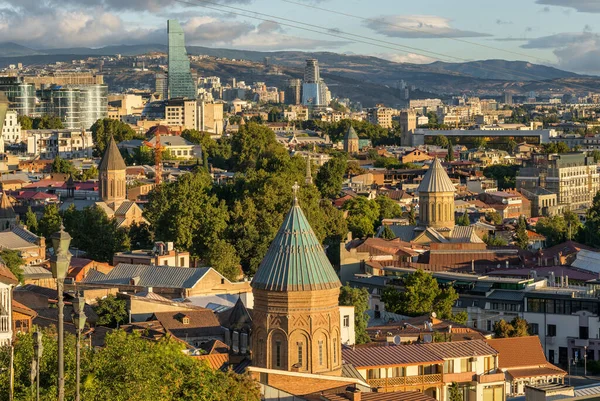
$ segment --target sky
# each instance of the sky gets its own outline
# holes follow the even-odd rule
[[[329,51],[376,56],[399,62],[426,63],[437,61],[458,62],[487,59],[521,60],[581,73],[600,74],[600,26],[596,23],[600,17],[600,0],[295,0],[0,0],[0,41],[13,42],[35,49],[74,47],[96,47],[125,44],[166,43],[166,20],[172,18],[180,21],[186,33],[186,45],[268,51],[287,50]]]

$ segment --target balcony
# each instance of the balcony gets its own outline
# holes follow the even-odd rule
[[[495,382],[504,381],[505,381],[505,374],[501,372],[499,373],[495,373],[479,375],[477,377],[477,382],[482,384]]]
[[[445,373],[443,376],[443,382],[446,383],[451,383],[453,382],[462,383],[474,381],[474,377],[475,373],[473,372],[465,372],[461,373]]]
[[[410,376],[376,379],[368,379],[367,382],[371,387],[379,387],[386,388],[390,387],[407,386],[414,386],[426,384],[437,384],[442,382],[442,374],[431,374],[429,375]]]

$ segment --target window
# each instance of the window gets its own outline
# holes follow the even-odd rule
[[[392,371],[392,377],[405,377],[406,375],[406,368],[404,367],[394,367]]]
[[[350,316],[348,315],[344,315],[343,320],[343,327],[349,327],[350,325]]]
[[[368,369],[367,374],[367,379],[371,380],[372,379],[378,379],[381,377],[380,370],[381,369]]]
[[[337,362],[337,339],[333,339],[332,346],[333,344],[333,363],[336,364]]]
[[[532,335],[538,335],[539,333],[539,325],[536,323],[530,323],[529,326],[529,334]]]
[[[318,353],[319,365],[323,365],[323,341],[319,341],[318,344]]]
[[[454,360],[452,359],[448,360],[445,360],[444,363],[444,368],[443,373],[447,374],[448,373],[454,373]]]
[[[548,324],[550,325],[547,325],[547,336],[554,337],[556,336],[556,325],[552,324]]]
[[[460,361],[461,366],[460,369],[460,373],[468,372],[469,370],[469,362],[468,358],[462,358]]]
[[[495,368],[495,357],[491,356],[489,356],[484,359],[484,372],[487,373],[488,373],[494,370]]]
[[[297,348],[298,365],[301,366],[303,365],[303,343],[299,342],[300,343],[297,343],[298,350]]]
[[[184,260],[185,260],[184,257],[180,257],[180,267],[183,267],[185,263]]]
[[[584,326],[579,326],[579,338],[582,339],[589,339],[589,328]]]
[[[276,341],[275,351],[276,357],[276,365],[277,367],[281,367],[281,343],[280,341]]]

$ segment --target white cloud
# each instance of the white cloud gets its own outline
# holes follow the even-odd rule
[[[426,56],[413,53],[402,54],[388,53],[380,53],[373,56],[381,58],[394,62],[401,63],[424,64],[428,64],[436,61],[436,59]]]
[[[454,28],[450,24],[450,20],[444,17],[429,15],[390,15],[369,19],[364,25],[380,34],[391,37],[412,38],[430,38],[449,37],[453,38],[466,37],[479,37],[492,36],[488,34]]]
[[[591,74],[600,74],[600,35],[587,31],[579,33],[563,33],[532,39],[520,47],[527,49],[553,49],[553,52],[558,59],[558,67],[573,71]]]
[[[572,8],[580,12],[595,13],[600,13],[600,1],[596,0],[537,0],[536,3],[539,4]]]

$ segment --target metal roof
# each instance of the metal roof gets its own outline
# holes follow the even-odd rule
[[[443,363],[443,359],[439,356],[425,347],[421,344],[414,344],[410,345],[370,346],[356,346],[352,348],[343,347],[342,354],[344,363],[350,363],[358,368],[384,366],[394,366]]]
[[[133,278],[139,278],[135,286],[146,287],[183,288],[193,288],[200,279],[211,269],[210,267],[198,268],[189,268],[162,266],[154,266],[130,264],[120,263],[104,276],[100,276],[96,274],[87,276],[82,282],[86,283],[109,284],[129,284]]]
[[[251,284],[252,288],[274,291],[286,291],[315,290],[339,288],[341,284],[321,245],[296,200],[293,205],[265,255]]]
[[[111,138],[99,165],[98,170],[102,171],[111,170],[125,170],[126,166],[124,161],[117,146],[113,137],[111,135]]]
[[[456,190],[446,171],[438,158],[435,158],[430,167],[425,174],[417,190],[418,193],[450,192],[454,193]]]
[[[521,302],[524,298],[525,294],[523,291],[499,290],[497,289],[492,291],[492,293],[486,298],[492,300],[517,301]]]
[[[482,340],[472,340],[468,341],[458,341],[422,344],[425,348],[432,352],[439,357],[444,359],[455,358],[461,358],[475,356],[495,355],[499,353],[484,341]]]

